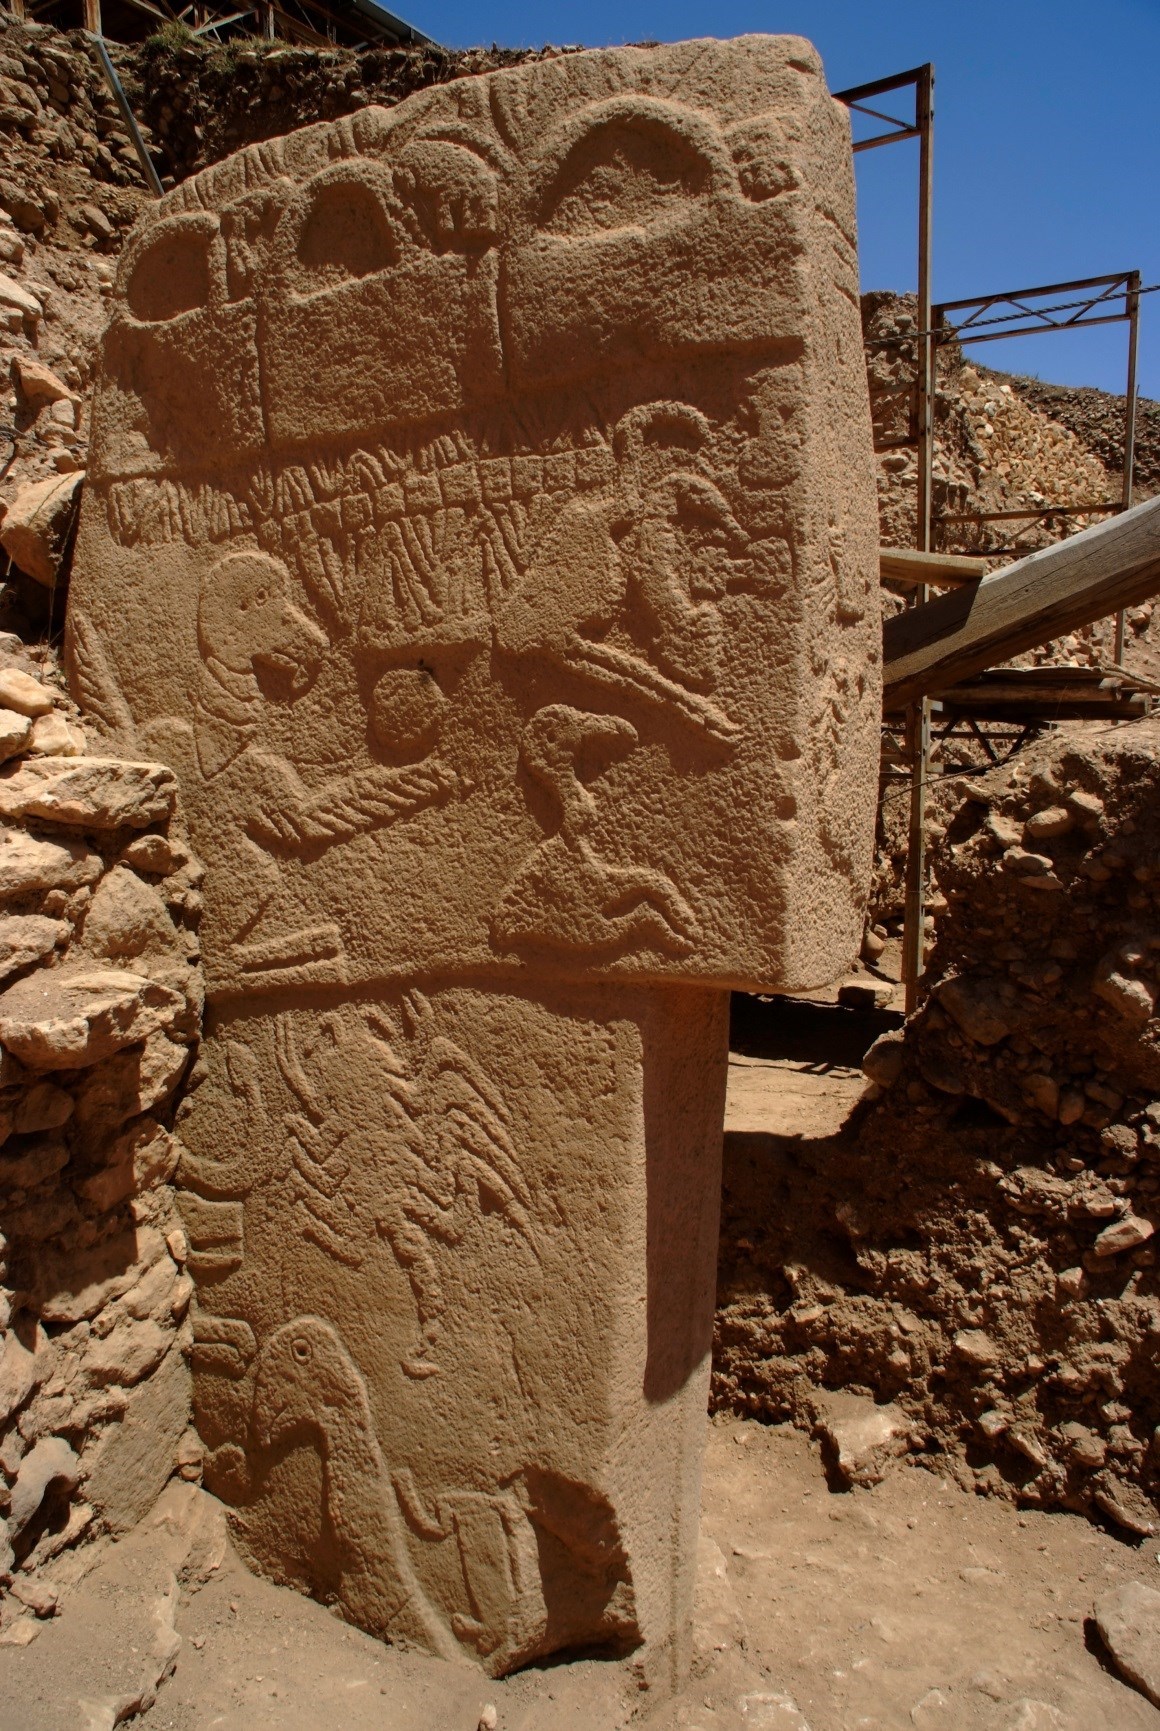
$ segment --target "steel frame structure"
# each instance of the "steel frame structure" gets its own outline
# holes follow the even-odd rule
[[[1133,494],[1137,400],[1136,385],[1141,278],[1138,270],[1051,284],[935,304],[932,313],[935,346],[953,341],[962,346],[1040,333],[1082,329],[1113,323],[1128,324],[1121,500],[1016,511],[946,514],[938,519],[942,526],[1024,521],[1029,525],[1067,516],[1116,513],[1131,507]],[[1124,641],[1124,614],[1117,615],[1115,664],[1122,665]],[[998,550],[1010,554],[1026,550],[1016,545]],[[1061,302],[1053,298],[1061,295],[1075,297]],[[1045,300],[1055,304],[1034,305]]]
[[[1135,435],[1140,273],[1136,271],[1014,290],[931,305],[934,106],[934,67],[930,64],[834,93],[852,114],[877,122],[881,129],[853,141],[854,154],[911,139],[919,141],[917,220],[918,256],[918,327],[913,337],[879,340],[915,346],[917,366],[917,401],[914,434],[890,445],[916,447],[918,464],[915,545],[920,552],[932,551],[934,530],[992,521],[1048,522],[1073,516],[1120,512],[1132,504]],[[964,345],[1044,331],[1074,329],[1115,322],[1129,323],[1125,407],[1123,480],[1120,500],[1006,512],[935,515],[933,506],[934,408],[937,348],[953,340]],[[931,701],[927,697],[907,710],[905,724],[905,758],[909,765],[910,796],[902,955],[902,973],[907,1014],[915,1010],[923,961],[926,882],[925,810],[932,744]],[[913,115],[900,117],[875,105],[878,98],[913,90]],[[1122,666],[1126,618],[1117,615],[1115,661]],[[929,600],[930,589],[922,585],[909,598],[912,606]],[[962,717],[939,730],[945,736],[968,722]],[[1061,295],[1077,297],[1060,304],[1041,304]]]
[[[919,142],[917,229],[917,330],[915,337],[918,377],[916,432],[913,442],[918,446],[918,492],[916,522],[916,549],[924,553],[932,550],[933,422],[936,347],[931,297],[932,265],[934,102],[934,66],[927,63],[901,73],[835,93],[851,112],[883,124],[887,129],[853,141],[854,154],[912,139]],[[907,1014],[916,1008],[918,985],[923,963],[926,870],[925,809],[931,745],[931,711],[929,698],[909,707],[906,717],[906,748],[911,768],[911,779],[902,953],[902,974]],[[906,90],[913,92],[913,117],[901,119],[872,105],[878,98]],[[929,587],[916,586],[910,605],[920,605],[929,599]]]

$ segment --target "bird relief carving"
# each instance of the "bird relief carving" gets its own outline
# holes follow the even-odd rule
[[[557,808],[557,827],[518,871],[504,893],[493,922],[493,937],[500,947],[520,948],[527,944],[600,953],[647,945],[677,956],[688,952],[696,942],[697,924],[692,911],[663,871],[643,866],[619,867],[599,858],[586,834],[598,814],[595,799],[580,774],[583,755],[598,751],[605,765],[635,748],[638,735],[630,723],[616,716],[593,714],[556,703],[540,710],[526,726],[521,757],[531,776],[549,791]]]
[[[538,1650],[547,1623],[534,1530],[514,1485],[492,1491],[442,1491],[427,1508],[408,1468],[392,1474],[378,1438],[365,1378],[332,1324],[316,1316],[302,1315],[281,1325],[264,1340],[255,1363],[250,1425],[253,1439],[260,1449],[273,1450],[304,1430],[311,1433],[322,1457],[324,1513],[338,1542],[342,1566],[340,1601],[351,1621],[387,1640],[411,1642],[447,1660],[461,1660],[470,1646],[490,1673],[498,1676]],[[408,1532],[422,1547],[454,1543],[460,1574],[459,1608],[440,1615],[423,1589],[408,1543]]]

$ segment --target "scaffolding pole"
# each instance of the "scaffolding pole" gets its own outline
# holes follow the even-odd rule
[[[912,138],[919,141],[918,198],[918,320],[915,340],[917,385],[915,436],[901,442],[917,446],[918,470],[916,549],[920,555],[931,552],[936,339],[932,325],[932,270],[934,67],[930,62],[901,73],[835,93],[851,112],[871,119],[887,129],[853,141],[855,154]],[[923,698],[907,714],[906,741],[910,780],[909,838],[906,873],[902,968],[907,1013],[916,1008],[918,984],[922,972],[926,890],[925,809],[931,738],[929,699]],[[872,105],[878,98],[910,88],[914,94],[913,118],[901,117]],[[930,597],[929,587],[916,585],[909,604],[919,605]]]
[[[933,120],[934,67],[930,63],[919,69],[915,100],[920,152],[918,218],[918,350],[917,411],[918,471],[916,542],[919,553],[931,552],[936,344],[932,316]],[[902,977],[907,1015],[917,1009],[918,989],[924,962],[927,866],[925,817],[931,742],[931,702],[925,695],[908,710],[906,735],[910,770],[909,812],[902,950]],[[910,605],[921,605],[929,600],[930,590],[925,584],[915,588]]]
[[[1124,510],[1131,509],[1133,498],[1137,396],[1137,359],[1139,312],[1140,271],[1129,272],[1126,300],[1126,309],[1129,322],[1122,487],[1121,503]],[[1115,643],[1115,664],[1121,668],[1124,663],[1126,612],[1122,609],[1117,613]]]

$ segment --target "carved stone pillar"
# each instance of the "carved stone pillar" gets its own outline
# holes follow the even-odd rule
[[[688,1629],[710,1332],[729,987],[798,988],[832,977],[857,947],[876,786],[879,646],[875,496],[858,309],[848,131],[806,43],[759,37],[564,56],[453,84],[247,150],[173,191],[142,220],[122,259],[103,356],[68,627],[74,693],[119,748],[175,764],[206,876],[203,939],[210,1005],[204,1081],[183,1124],[182,1203],[198,1283],[194,1385],[211,1486],[235,1505],[238,1537],[259,1568],[334,1600],[361,1626],[502,1672],[563,1647],[637,1651],[647,1678],[678,1676]]]

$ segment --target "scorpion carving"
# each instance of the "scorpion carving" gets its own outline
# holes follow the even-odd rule
[[[306,1236],[339,1261],[358,1268],[371,1228],[387,1241],[410,1282],[418,1313],[418,1339],[401,1367],[413,1379],[439,1374],[437,1350],[446,1304],[436,1247],[459,1245],[474,1217],[485,1209],[501,1215],[538,1254],[531,1202],[512,1140],[508,1110],[484,1072],[457,1043],[437,1032],[430,1002],[413,990],[404,997],[397,1026],[379,1007],[361,1006],[323,1014],[308,1045],[299,1050],[290,1016],[282,1015],[276,1025],[276,1054],[281,1076],[302,1110],[285,1116],[297,1185],[296,1199]],[[367,1097],[375,1100],[374,1114],[368,1119]],[[368,1073],[376,1079],[372,1092],[365,1086]]]

